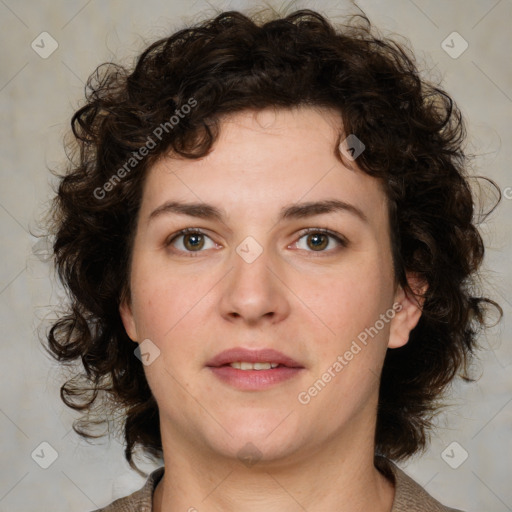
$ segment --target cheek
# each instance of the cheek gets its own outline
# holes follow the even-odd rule
[[[374,384],[385,354],[389,332],[389,316],[386,323],[379,319],[387,313],[392,303],[392,279],[379,269],[383,268],[377,265],[365,266],[365,272],[348,272],[331,284],[329,293],[323,293],[322,306],[318,315],[330,329],[324,337],[324,342],[316,342],[318,357],[318,372],[324,372],[329,370],[336,375],[330,392],[325,394],[324,399],[333,398],[347,400],[352,397],[367,393]]]
[[[178,275],[149,261],[145,262],[140,260],[132,275],[133,303],[133,311],[138,330],[144,338],[148,338],[160,348],[164,353],[174,347],[180,349],[174,352],[177,358],[182,353],[185,358],[187,350],[192,353],[196,338],[195,331],[202,324],[195,318],[204,308],[208,301],[214,281],[209,282],[206,276],[199,277],[188,273]]]
[[[385,311],[392,296],[392,279],[381,271],[381,267],[377,262],[366,264],[360,262],[342,269],[334,275],[326,276],[320,279],[312,279],[307,283],[302,283],[298,295],[308,299],[305,302],[310,308],[336,335],[346,337],[349,333],[354,334],[355,330],[363,328],[374,322]]]
[[[384,322],[380,316],[395,312],[391,309],[392,301],[392,280],[376,266],[372,269],[367,267],[364,273],[354,272],[348,273],[331,286],[330,294],[324,294],[322,300],[323,309],[319,315],[330,330],[327,334],[315,340],[315,347],[318,355],[314,371],[315,377],[311,384],[319,378],[327,389],[318,394],[317,406],[321,409],[328,408],[334,403],[345,403],[348,412],[353,407],[362,407],[378,387],[378,376],[386,351],[392,314],[387,316]]]

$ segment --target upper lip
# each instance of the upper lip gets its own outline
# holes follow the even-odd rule
[[[206,366],[213,367],[218,367],[235,362],[252,362],[250,363],[263,362],[277,363],[284,366],[291,367],[304,368],[298,362],[280,352],[270,348],[253,350],[255,349],[247,349],[240,347],[236,347],[221,352],[206,363]]]

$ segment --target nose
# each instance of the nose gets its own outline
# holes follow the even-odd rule
[[[220,302],[221,316],[231,322],[237,321],[251,325],[256,325],[262,322],[267,322],[272,324],[280,322],[290,314],[290,290],[286,287],[285,263],[277,261],[277,258],[272,258],[269,250],[264,248],[262,253],[253,261],[249,259],[244,259],[243,254],[234,251],[231,263],[233,267],[224,280],[224,286]]]

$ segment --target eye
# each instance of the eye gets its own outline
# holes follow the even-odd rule
[[[210,240],[212,240],[203,232],[196,228],[187,228],[178,232],[165,242],[165,246],[172,246],[183,252],[187,252],[191,253],[196,252],[200,252],[205,246],[205,237]],[[212,247],[206,247],[206,249],[215,247],[217,245],[212,241]],[[176,244],[177,240],[181,243]]]
[[[307,230],[303,231],[301,236],[297,242],[293,245],[300,249],[309,250],[299,246],[300,240],[305,238],[308,249],[309,248],[313,250],[309,252],[330,252],[325,250],[330,244],[330,239],[334,240],[338,247],[348,247],[348,241],[341,235],[327,229],[319,228],[308,228]]]
[[[302,232],[300,238],[289,247],[295,247],[312,252],[331,252],[326,250],[332,239],[340,247],[348,247],[348,241],[341,235],[328,229],[320,228],[308,228]],[[190,254],[202,252],[202,249],[206,249],[218,247],[216,243],[211,240],[211,238],[198,228],[186,228],[173,235],[165,242],[165,246],[172,246],[179,252]],[[299,246],[300,241],[306,237],[306,243],[310,250],[304,248]],[[210,240],[212,246],[206,247],[206,239]],[[334,248],[329,249],[334,251]]]

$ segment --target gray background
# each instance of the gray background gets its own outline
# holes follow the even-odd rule
[[[51,195],[49,168],[60,169],[64,158],[62,141],[73,112],[81,102],[85,80],[99,63],[113,58],[128,65],[146,44],[197,19],[212,7],[245,9],[250,2],[188,2],[184,0],[104,1],[55,1],[51,2],[0,0],[1,48],[0,84],[1,140],[0,234],[2,263],[0,267],[1,374],[0,429],[1,434],[0,511],[67,510],[85,511],[101,506],[140,487],[144,481],[125,464],[120,443],[114,439],[88,444],[70,431],[73,413],[60,402],[58,391],[63,378],[58,367],[42,351],[39,341],[64,294],[43,256],[45,245],[32,235]],[[476,384],[455,384],[448,400],[452,405],[439,419],[439,427],[427,452],[401,466],[441,502],[471,512],[512,510],[512,431],[512,357],[510,320],[512,277],[510,268],[511,244],[512,177],[508,171],[511,160],[512,73],[510,65],[512,4],[511,0],[458,0],[446,1],[396,0],[381,2],[367,0],[358,2],[373,22],[386,33],[398,33],[410,39],[422,69],[432,77],[442,79],[468,119],[470,152],[476,155],[473,171],[494,178],[506,196],[493,216],[482,227],[487,247],[484,281],[487,293],[501,303],[505,312],[504,320],[481,340],[490,349],[480,354],[475,371],[481,377]],[[296,2],[294,6],[315,8],[334,18],[347,10],[348,2],[309,2]],[[59,43],[56,51],[44,60],[30,45],[45,30]],[[441,43],[455,30],[470,46],[457,59],[447,54]],[[41,443],[48,442],[59,455],[47,470],[38,465],[50,461],[50,450]],[[457,38],[448,39],[452,54],[463,47]],[[461,461],[466,450],[468,457],[456,470],[449,466]],[[149,471],[153,466],[147,461],[140,466]],[[277,8],[281,2],[268,2]],[[47,38],[44,52],[50,48]]]

